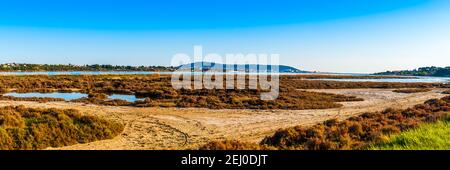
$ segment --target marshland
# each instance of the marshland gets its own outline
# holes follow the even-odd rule
[[[260,100],[261,89],[250,89],[176,90],[171,87],[171,76],[163,74],[103,74],[99,75],[0,75],[0,106],[4,107],[1,112],[0,124],[2,133],[2,148],[7,149],[187,149],[365,149],[382,142],[387,142],[390,136],[418,127],[423,124],[444,121],[448,111],[448,98],[445,98],[449,85],[441,82],[419,82],[411,83],[397,82],[333,81],[328,79],[411,79],[411,77],[395,76],[374,76],[299,74],[281,75],[279,97],[272,101]],[[54,142],[50,140],[62,132],[70,132],[70,136]],[[51,126],[58,124],[61,129]],[[80,119],[87,121],[80,124]],[[50,136],[41,135],[45,132]]]

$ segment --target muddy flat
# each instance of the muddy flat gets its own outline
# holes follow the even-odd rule
[[[226,109],[218,110],[194,108],[145,108],[114,106],[104,106],[65,102],[52,102],[44,103],[20,101],[0,101],[0,106],[15,105],[24,105],[28,107],[45,108],[70,108],[79,110],[84,113],[118,121],[126,125],[124,132],[113,139],[100,141],[84,144],[48,149],[106,150],[110,149],[117,150],[181,149],[195,149],[199,146],[209,141],[227,139],[238,139],[242,141],[258,142],[266,136],[272,134],[278,129],[300,125],[308,126],[334,118],[342,119],[366,112],[380,111],[389,108],[407,108],[430,99],[444,97],[445,95],[440,93],[442,89],[436,89],[429,92],[409,94],[395,93],[390,89],[326,89],[324,90],[307,90],[311,91],[332,93],[356,96],[364,99],[364,101],[354,102],[343,102],[344,107],[333,109],[307,110],[234,110]]]

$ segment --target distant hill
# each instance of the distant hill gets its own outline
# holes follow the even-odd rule
[[[61,64],[35,64],[13,63],[8,63],[4,64],[0,64],[0,71],[5,72],[25,71],[29,72],[50,71],[172,71],[177,69],[173,67],[155,66],[129,66],[107,65],[94,64],[92,65],[83,65]]]
[[[266,72],[263,70],[265,65],[265,70],[270,70],[275,67],[278,66],[279,72],[280,73],[310,73],[307,71],[303,71],[293,67],[284,65],[269,65],[249,64],[232,64],[234,65],[208,62],[195,62],[197,63],[192,63],[179,66],[178,69],[184,70],[199,71],[208,71],[212,70],[216,68],[235,68],[232,70],[225,70],[225,71],[229,72],[231,71],[246,72],[256,72],[259,70],[262,72]],[[224,70],[215,70],[213,71],[224,71]]]
[[[450,77],[450,67],[423,67],[418,69],[410,70],[392,71],[383,72],[379,73],[374,73],[377,75],[395,75],[414,76],[426,76],[445,77]]]

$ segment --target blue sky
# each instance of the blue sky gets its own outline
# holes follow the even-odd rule
[[[193,1],[167,0],[158,2],[131,0],[126,1],[48,0],[16,0],[14,1],[0,1],[0,62],[53,63],[91,64],[95,63],[125,65],[169,65],[173,55],[177,53],[193,53],[193,45],[202,45],[205,53],[212,52],[221,54],[232,53],[277,53],[281,54],[280,63],[297,67],[301,69],[336,72],[374,72],[387,70],[410,69],[422,66],[450,66],[450,2],[442,0],[317,0],[311,1],[295,0],[261,0]]]

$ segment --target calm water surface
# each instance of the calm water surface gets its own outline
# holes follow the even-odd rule
[[[334,81],[354,82],[390,82],[409,83],[448,83],[450,82],[450,78],[448,77],[415,77],[411,78],[403,79],[396,78],[392,78],[374,79],[334,79],[330,78],[318,79],[310,79],[313,80]]]
[[[50,93],[34,93],[36,92],[28,93],[21,93],[11,92],[9,93],[5,93],[4,96],[23,97],[42,97],[57,98],[61,98],[67,101],[77,99],[84,97],[88,97],[88,95],[87,94],[75,92],[69,93],[56,92]],[[113,94],[108,97],[109,100],[114,99],[118,99],[125,100],[129,102],[134,102],[138,100],[144,100],[141,98],[136,98],[136,96],[134,95],[127,95],[117,94]]]

